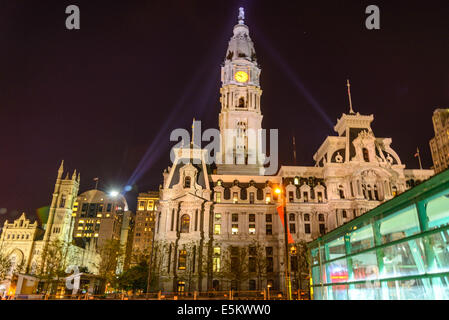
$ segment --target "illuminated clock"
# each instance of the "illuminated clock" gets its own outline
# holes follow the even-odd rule
[[[243,71],[238,71],[237,73],[236,71],[234,78],[235,76],[235,80],[242,83],[247,82],[249,77],[247,73]]]

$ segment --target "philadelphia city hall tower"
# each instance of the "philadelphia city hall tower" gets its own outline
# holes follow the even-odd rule
[[[263,168],[267,158],[262,149],[262,91],[260,81],[261,70],[257,62],[254,44],[251,39],[249,27],[245,25],[243,8],[241,9],[222,63],[221,76],[219,127],[221,135],[220,150],[216,155],[216,164],[208,163],[208,150],[199,148],[193,141],[189,146],[173,148],[174,162],[163,173],[164,182],[160,189],[160,202],[156,218],[153,254],[159,286],[164,291],[191,291],[262,290],[269,287],[273,290],[285,290],[284,272],[288,261],[291,269],[293,291],[307,287],[307,269],[299,246],[348,222],[432,176],[434,171],[407,169],[392,146],[392,138],[377,137],[370,128],[375,116],[361,114],[353,110],[351,101],[347,113],[343,113],[334,126],[336,135],[327,137],[313,156],[315,166],[281,166],[271,175]],[[288,228],[290,257],[286,260],[285,222]],[[277,212],[284,199],[286,205],[287,221]],[[281,195],[274,191],[281,186],[283,191]]]

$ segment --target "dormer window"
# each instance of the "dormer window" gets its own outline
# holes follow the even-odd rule
[[[370,161],[369,158],[369,153],[367,148],[363,148],[362,150],[363,154],[363,158],[365,162],[369,162]]]
[[[190,176],[186,176],[184,179],[184,188],[190,188],[191,186],[191,178]]]
[[[299,185],[299,179],[300,178],[296,177],[294,179],[294,185]]]

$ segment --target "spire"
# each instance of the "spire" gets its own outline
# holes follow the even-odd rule
[[[75,169],[72,176],[72,180],[76,180],[76,175],[77,177],[76,173],[76,169]]]
[[[80,173],[78,173],[78,175],[77,180],[79,184],[80,181]]]
[[[64,160],[62,160],[61,164],[58,170],[58,178],[59,180],[62,176],[64,168],[63,169]]]
[[[67,172],[65,179],[66,180],[70,179],[69,178],[69,172]]]
[[[348,113],[352,114],[356,114],[355,113],[352,107],[352,102],[350,88],[350,83],[348,79],[347,81],[348,93],[350,108],[350,112]]]
[[[191,143],[191,147],[194,147],[194,128],[195,118],[193,118],[192,127],[190,128],[192,128]]]

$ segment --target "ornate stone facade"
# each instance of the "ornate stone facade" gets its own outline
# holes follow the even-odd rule
[[[226,167],[217,165],[217,171],[205,163],[205,151],[193,146],[189,148],[175,149],[176,158],[172,166],[163,172],[164,182],[160,192],[160,204],[156,224],[155,242],[164,244],[158,256],[162,264],[160,272],[162,289],[167,291],[226,290],[234,287],[243,290],[261,290],[268,285],[280,290],[284,288],[285,251],[284,229],[276,209],[282,201],[273,190],[281,184],[285,185],[286,208],[288,216],[288,227],[295,242],[312,240],[364,213],[411,187],[419,180],[424,180],[433,175],[433,170],[407,170],[397,154],[391,147],[392,139],[375,137],[371,127],[374,116],[355,113],[351,105],[350,112],[341,116],[334,128],[338,135],[327,137],[314,156],[315,166],[282,166],[275,177],[255,174],[253,168],[238,162]],[[245,129],[261,129],[260,89],[259,80],[260,69],[255,61],[255,50],[249,35],[249,29],[239,17],[239,24],[234,27],[234,35],[231,39],[222,70],[221,111],[219,118],[220,131],[243,123]],[[224,268],[225,252],[230,248],[246,248],[255,246],[264,248],[256,256],[263,256],[265,262],[263,275],[250,272],[238,286],[230,279],[223,278],[220,268]],[[242,147],[246,153],[259,151],[257,144],[249,146],[243,142]],[[243,76],[242,83],[234,74],[242,68],[246,70],[248,78]],[[246,258],[251,263],[255,250],[250,249]],[[237,135],[233,154],[237,153],[239,136]],[[231,150],[223,150],[227,155]]]

